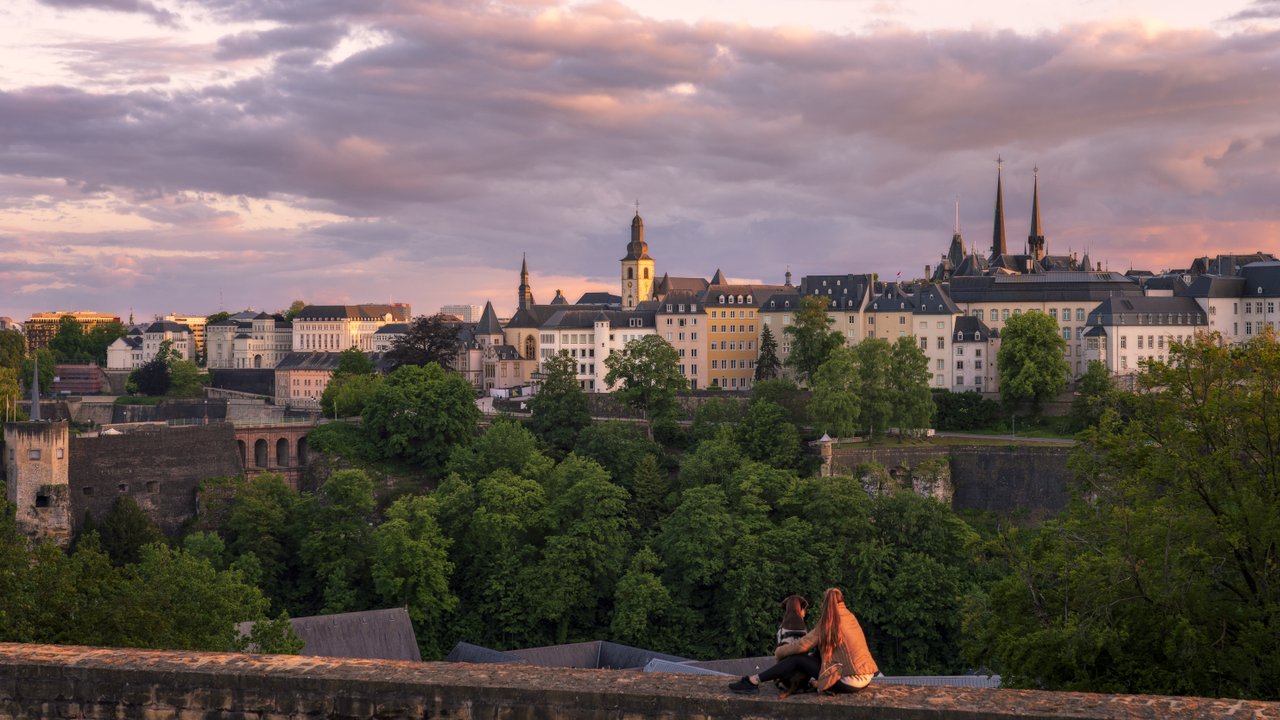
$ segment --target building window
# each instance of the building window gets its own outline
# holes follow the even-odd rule
[[[926,351],[928,345],[927,338],[921,337],[919,340],[920,348],[922,351]]]
[[[940,350],[945,349],[945,336],[940,336],[936,338],[936,348]]]
[[[41,459],[41,450],[37,448],[32,448],[28,450],[28,460],[35,460],[37,461]]]
[[[1071,340],[1071,332],[1070,328],[1064,327],[1062,330],[1062,335],[1064,340]]]
[[[1009,318],[1010,311],[1007,309],[1003,309],[1001,312],[1001,319],[1006,322]]]
[[[964,347],[962,346],[957,346],[955,349],[955,354],[959,356],[964,354]]]
[[[1052,308],[1049,310],[1049,314],[1052,319],[1057,320],[1058,318],[1058,313],[1057,309]]]
[[[1127,349],[1127,336],[1121,336],[1119,339],[1119,345],[1120,349]]]

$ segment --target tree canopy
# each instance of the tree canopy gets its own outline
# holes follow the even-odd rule
[[[480,414],[475,402],[472,386],[459,375],[445,371],[439,364],[431,363],[424,367],[404,365],[388,375],[367,400],[363,415],[363,428],[379,446],[385,457],[418,464],[434,473],[443,467],[454,447],[467,444],[474,438]]]
[[[424,366],[433,363],[446,370],[452,370],[458,350],[458,335],[462,326],[449,316],[438,313],[431,316],[419,316],[411,322],[406,333],[395,338],[390,349],[387,353],[387,358],[397,366],[411,365]]]
[[[1061,517],[1034,530],[1011,533],[1005,541],[1012,572],[992,589],[989,602],[972,622],[975,661],[992,663],[1012,686],[1118,692],[1280,698],[1280,567],[1274,559],[1280,540],[1280,345],[1268,333],[1231,348],[1214,335],[1171,346],[1169,363],[1149,362],[1139,373],[1127,420],[1112,410],[1105,411],[1098,425],[1086,430],[1071,465],[1082,481],[1070,507]]]
[[[569,451],[577,440],[579,434],[591,421],[586,394],[579,385],[576,377],[577,363],[567,350],[563,350],[544,361],[542,367],[546,377],[529,404],[531,415],[531,427],[547,444],[561,453]]]
[[[791,350],[786,361],[787,366],[795,370],[800,381],[808,383],[834,349],[844,344],[844,337],[837,331],[831,330],[830,326],[834,321],[827,313],[828,299],[822,296],[807,295],[802,298],[791,324],[784,329],[784,333],[790,337]]]
[[[1009,408],[1029,405],[1033,413],[1038,413],[1043,403],[1055,397],[1065,387],[1069,366],[1064,357],[1066,342],[1059,333],[1057,320],[1037,310],[1010,317],[1001,333],[1001,344],[998,355],[1001,398]]]
[[[26,355],[26,347],[25,338],[18,330],[2,329],[0,333],[0,367],[9,368],[20,372]]]
[[[759,349],[754,378],[756,382],[767,380],[778,379],[782,366],[777,354],[777,343],[769,324],[764,324],[762,328]]]
[[[646,335],[628,343],[622,350],[613,353],[604,361],[608,371],[605,380],[609,386],[615,388],[613,392],[622,402],[641,410],[649,424],[652,437],[652,420],[673,411],[676,394],[688,387],[687,379],[680,373],[679,357],[674,347],[657,335]]]

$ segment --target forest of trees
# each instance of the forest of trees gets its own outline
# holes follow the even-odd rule
[[[886,674],[999,672],[1006,686],[1271,698],[1280,696],[1280,568],[1280,456],[1280,345],[1267,334],[1241,347],[1225,347],[1215,338],[1172,349],[1170,364],[1145,364],[1134,392],[1117,391],[1105,373],[1091,367],[1071,413],[1083,431],[1072,463],[1080,478],[1068,511],[1038,526],[992,516],[958,515],[943,503],[905,491],[871,497],[856,477],[816,477],[804,444],[832,421],[847,420],[840,433],[871,433],[934,415],[935,396],[914,394],[912,342],[810,353],[812,396],[785,380],[761,380],[745,405],[732,398],[707,398],[687,428],[670,424],[664,375],[636,356],[610,370],[647,384],[630,397],[653,423],[591,420],[568,362],[548,362],[548,377],[528,419],[499,419],[482,433],[469,384],[435,365],[407,365],[377,379],[353,357],[342,373],[354,390],[342,401],[363,423],[332,422],[315,429],[308,440],[333,471],[315,492],[296,492],[274,475],[212,480],[201,491],[202,515],[181,538],[165,540],[127,504],[92,526],[70,553],[28,545],[7,528],[0,540],[0,565],[41,571],[0,573],[2,639],[222,648],[240,642],[213,626],[240,615],[274,629],[262,647],[288,650],[291,639],[278,628],[284,617],[405,605],[410,611],[425,658],[441,658],[459,639],[500,649],[602,638],[702,659],[769,652],[781,598],[794,592],[816,599],[827,586],[839,586],[864,625],[873,654]],[[221,589],[218,608],[190,630],[137,631],[130,623],[148,607],[168,603],[192,613],[204,595],[169,599],[164,593],[198,582]],[[39,592],[83,573],[88,581],[64,594],[78,614],[113,612],[111,620],[60,630],[48,624],[73,610],[40,606]],[[984,404],[938,396],[937,410],[972,423],[991,413]],[[117,611],[104,607],[97,582],[144,596]],[[136,585],[161,577],[172,586],[162,591]]]

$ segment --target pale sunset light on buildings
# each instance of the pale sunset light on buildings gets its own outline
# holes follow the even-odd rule
[[[1174,1],[1138,0],[1077,3],[910,0],[500,0],[469,2],[393,0],[11,0],[0,7],[0,315],[18,318],[53,308],[88,308],[120,315],[284,308],[296,297],[319,303],[406,301],[417,311],[492,300],[503,316],[512,314],[522,253],[539,299],[617,289],[617,269],[638,198],[658,274],[710,277],[719,267],[733,280],[781,283],[788,267],[798,275],[845,272],[917,278],[946,251],[957,219],[966,239],[982,247],[991,236],[997,155],[1003,158],[1004,203],[1013,253],[1022,251],[1037,166],[1044,234],[1052,254],[1087,254],[1112,270],[1184,268],[1193,257],[1280,249],[1280,0]]]

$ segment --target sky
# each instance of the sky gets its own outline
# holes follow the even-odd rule
[[[37,311],[91,309],[147,320],[155,314],[284,309],[294,298],[313,303],[410,302],[418,315],[448,304],[493,302],[500,315],[514,311],[521,257],[527,255],[536,299],[617,288],[617,274],[638,202],[658,273],[780,283],[785,273],[869,272],[915,278],[947,251],[956,217],[968,246],[990,247],[997,157],[1002,158],[1009,245],[1022,250],[1037,167],[1048,252],[1088,254],[1111,270],[1179,268],[1202,254],[1280,250],[1280,0],[1171,1],[899,0],[8,0],[0,5],[0,315],[20,320]]]

